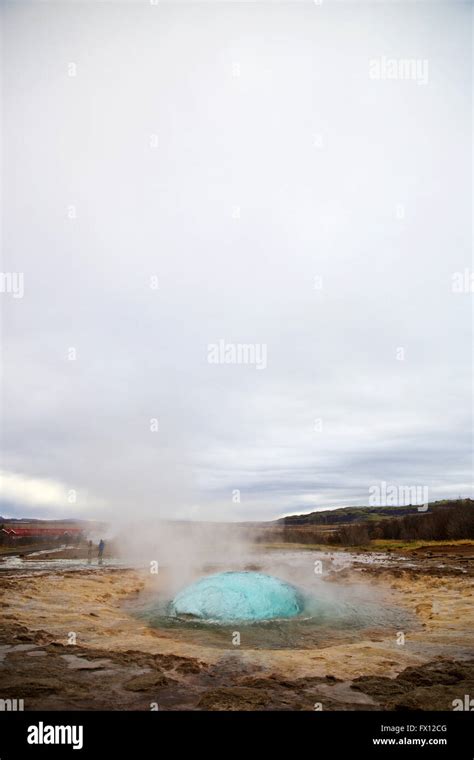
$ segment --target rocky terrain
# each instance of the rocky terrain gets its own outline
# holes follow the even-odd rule
[[[0,581],[2,585],[0,640],[0,698],[24,700],[25,710],[45,709],[188,710],[426,710],[452,710],[452,701],[474,692],[474,653],[473,554],[454,548],[442,552],[420,551],[404,557],[388,556],[377,562],[355,554],[351,565],[331,572],[330,583],[364,579],[368,584],[393,596],[416,616],[417,625],[407,633],[402,646],[393,631],[366,631],[348,643],[329,641],[321,646],[292,649],[218,648],[176,638],[172,630],[152,629],[130,612],[129,602],[149,590],[150,584],[164,582],[140,571],[87,567],[80,571],[3,572]]]

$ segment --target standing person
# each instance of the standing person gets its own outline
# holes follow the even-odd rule
[[[92,560],[92,555],[93,545],[92,540],[89,540],[88,543],[88,564],[91,564]]]
[[[102,538],[99,543],[98,550],[98,554],[99,564],[102,564],[104,550],[105,548],[105,544]]]

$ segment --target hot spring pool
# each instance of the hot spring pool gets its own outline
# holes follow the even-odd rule
[[[317,578],[312,570],[313,556],[283,552],[269,558],[264,555],[260,559],[258,571],[241,570],[218,572],[203,576],[171,595],[151,591],[130,602],[127,606],[129,611],[152,628],[162,631],[176,639],[199,645],[229,649],[233,634],[237,629],[241,634],[241,648],[273,649],[286,648],[315,648],[360,641],[362,635],[371,637],[386,636],[388,631],[413,630],[418,624],[406,610],[395,603],[392,597],[371,584],[343,581],[335,583]]]
[[[171,611],[178,616],[185,616],[214,622],[257,621],[292,618],[303,612],[305,605],[303,594],[295,587],[275,577],[258,572],[223,572],[204,577],[187,587],[175,596],[171,604]]]

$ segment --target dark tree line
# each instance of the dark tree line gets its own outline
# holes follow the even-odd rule
[[[379,522],[374,526],[371,538],[410,540],[447,540],[474,539],[474,506],[470,503],[457,503],[453,506],[440,508],[433,511],[416,515],[407,515],[403,517]]]
[[[317,525],[286,525],[266,529],[257,537],[257,541],[354,546],[364,545],[373,539],[412,541],[421,540],[451,540],[474,539],[474,501],[466,499],[443,504],[430,505],[428,512],[416,512],[395,517],[377,520],[367,519],[342,525],[333,525],[330,529]]]

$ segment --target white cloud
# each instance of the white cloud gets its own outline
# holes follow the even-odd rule
[[[157,8],[127,3],[23,3],[5,3],[4,149],[3,200],[5,271],[24,272],[25,298],[3,300],[3,467],[7,472],[31,474],[6,478],[12,504],[39,507],[116,514],[261,519],[297,509],[366,500],[371,482],[429,485],[430,494],[458,494],[459,484],[469,483],[471,464],[471,298],[451,292],[452,273],[471,266],[471,135],[470,6],[460,3],[372,4],[333,3],[327,11],[310,4],[160,4]],[[267,368],[207,364],[207,346],[223,336],[229,342],[267,346]],[[429,59],[430,82],[371,80],[367,61],[382,57]],[[66,502],[69,482],[79,491],[76,506]],[[232,503],[232,489],[242,490],[241,503]],[[150,418],[159,420],[159,431],[150,433]],[[405,361],[396,360],[398,347],[405,350]],[[67,75],[72,61],[77,75]],[[77,360],[67,360],[72,346]],[[155,275],[160,288],[149,287]]]
[[[0,500],[2,504],[12,505],[15,511],[19,508],[30,516],[37,510],[40,517],[46,513],[50,515],[56,513],[62,517],[75,516],[91,510],[96,510],[100,505],[96,502],[91,502],[87,495],[82,494],[78,505],[78,495],[76,491],[67,487],[62,483],[50,479],[29,477],[23,474],[4,471],[0,471]],[[2,516],[10,516],[6,514]]]

